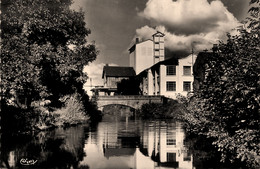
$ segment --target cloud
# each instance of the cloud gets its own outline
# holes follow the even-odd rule
[[[173,51],[187,50],[191,50],[192,45],[197,50],[203,50],[207,48],[211,48],[213,43],[218,43],[219,40],[224,40],[226,36],[226,33],[231,31],[231,30],[239,25],[238,20],[226,8],[221,1],[215,0],[209,3],[207,0],[175,0],[177,1],[169,0],[149,0],[146,4],[145,9],[138,15],[151,21],[151,25],[156,27],[144,26],[136,30],[136,36],[143,38],[143,39],[150,38],[152,34],[159,30],[165,34],[165,46],[169,48]]]
[[[72,9],[78,11],[80,11],[80,9],[84,9],[85,8],[85,4],[84,0],[73,0],[73,2],[71,6],[69,7]]]
[[[102,77],[103,67],[106,65],[103,63],[98,63],[98,64],[93,62],[91,63],[90,64],[85,66],[83,70],[83,72],[84,72],[88,75],[89,79],[87,81],[86,85],[99,86],[103,85],[103,81]],[[118,65],[111,63],[113,64],[108,64],[111,66],[118,66]]]
[[[189,34],[210,32],[212,28],[213,29],[226,22],[230,23],[234,25],[238,22],[231,13],[226,8],[221,1],[215,0],[210,3],[206,0],[179,0],[175,1],[169,0],[149,0],[146,5],[145,11],[140,12],[139,15],[153,22],[157,25],[161,25],[165,26],[167,30],[173,33],[184,34]]]
[[[97,63],[93,62],[85,66],[84,67],[83,72],[87,74],[88,75],[88,79],[86,83],[85,83],[83,88],[87,93],[90,97],[92,94],[91,89],[95,87],[96,86],[102,86],[104,85],[102,77],[103,69],[103,67],[106,65],[103,63]],[[118,66],[118,65],[111,63],[113,64],[108,64],[111,66]]]

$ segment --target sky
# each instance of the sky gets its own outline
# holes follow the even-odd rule
[[[249,8],[249,0],[74,0],[74,4],[72,5],[72,9],[79,10],[80,8],[84,11],[86,26],[91,30],[91,34],[87,38],[89,43],[94,43],[99,51],[96,61],[85,66],[84,70],[91,79],[91,85],[89,79],[85,86],[94,85],[102,85],[102,69],[105,64],[117,66],[129,66],[129,54],[128,50],[133,44],[136,37],[145,40],[150,38],[157,31],[162,31],[165,35],[165,47],[169,49],[172,53],[190,53],[193,47],[195,53],[206,49],[210,50],[213,44],[217,43],[221,40],[225,41],[227,32],[235,33],[235,29],[246,16]]]

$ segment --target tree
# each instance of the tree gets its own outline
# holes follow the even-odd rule
[[[123,95],[138,95],[140,94],[140,90],[139,86],[140,84],[138,80],[132,77],[128,78],[130,79],[126,79],[120,80],[122,81],[117,84],[117,86],[118,94]]]
[[[239,159],[242,161],[246,161],[251,168],[258,168],[260,165],[260,159],[259,155],[260,151],[259,142],[259,124],[260,78],[259,80],[260,74],[260,51],[259,20],[260,4],[259,0],[252,0],[251,3],[253,6],[249,11],[251,15],[246,22],[246,27],[240,27],[238,35],[232,36],[228,33],[228,39],[226,43],[222,42],[218,45],[218,51],[213,54],[214,56],[209,59],[205,64],[205,76],[198,91],[195,92],[193,99],[190,104],[190,110],[198,120],[196,124],[199,132],[215,139],[214,143],[222,154],[222,159],[233,161]]]
[[[83,66],[96,59],[97,51],[94,44],[88,44],[86,38],[90,32],[84,21],[84,14],[82,11],[78,12],[70,9],[71,0],[22,0],[18,1],[12,0],[2,0],[2,20],[1,24],[2,28],[1,53],[1,89],[6,98],[9,91],[15,91],[14,93],[23,94],[25,98],[40,99],[55,95],[58,97],[63,94],[65,90],[59,90],[71,83],[73,72],[78,72],[74,81],[83,85],[86,76],[82,73]]]

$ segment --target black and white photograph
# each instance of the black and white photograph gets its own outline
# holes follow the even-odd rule
[[[0,169],[260,169],[260,0],[0,0],[0,146]]]

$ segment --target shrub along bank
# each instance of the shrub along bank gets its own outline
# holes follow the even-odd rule
[[[63,127],[85,123],[89,123],[93,119],[95,120],[101,117],[101,113],[95,107],[95,103],[88,103],[88,105],[84,105],[79,94],[73,94],[71,95],[67,95],[61,99],[62,107],[58,108],[47,105],[42,102],[40,103],[36,103],[29,109],[22,109],[15,106],[5,105],[7,104],[2,104],[2,109],[1,113],[2,131],[5,132],[18,133],[16,134],[22,133],[26,133],[34,131],[43,130],[58,127]],[[91,117],[92,114],[95,114],[95,116]],[[85,108],[88,106],[90,108]]]
[[[183,106],[184,105],[179,103],[175,100],[170,100],[169,102],[165,104],[161,103],[151,103],[143,104],[141,108],[142,109],[137,110],[137,116],[141,117],[143,119],[171,119],[180,120],[184,119],[182,118],[185,114],[185,107]]]

